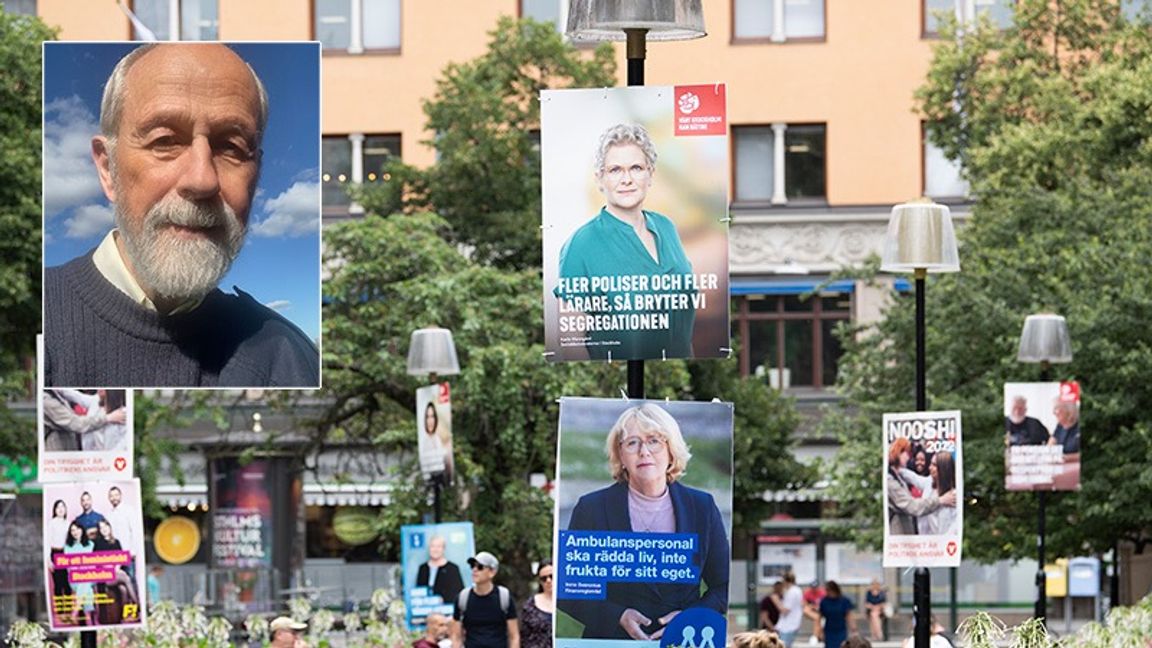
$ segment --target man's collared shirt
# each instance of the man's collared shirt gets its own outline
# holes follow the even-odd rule
[[[156,306],[143,290],[124,262],[115,240],[117,229],[113,229],[103,239],[93,254],[93,261],[100,274],[119,290],[131,298],[133,302],[153,312],[157,311]],[[182,303],[167,314],[172,315],[192,311],[201,303],[202,299],[192,299]]]

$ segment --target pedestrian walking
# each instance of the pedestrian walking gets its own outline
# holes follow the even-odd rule
[[[483,551],[468,559],[471,570],[473,583],[472,587],[464,589],[458,596],[452,624],[452,648],[520,648],[520,637],[516,608],[508,589],[493,582],[499,567],[499,561],[493,554]]]

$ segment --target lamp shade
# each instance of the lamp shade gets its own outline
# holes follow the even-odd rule
[[[412,331],[407,362],[407,374],[416,376],[432,374],[447,375],[459,374],[460,370],[452,334],[448,329],[433,327]]]
[[[647,29],[646,40],[653,41],[686,40],[705,36],[701,0],[570,0],[566,33],[571,39],[583,41],[625,41],[625,29]]]
[[[930,202],[913,202],[896,205],[892,210],[884,243],[881,270],[888,272],[908,272],[920,269],[933,273],[960,271],[957,244],[949,210],[946,206]]]
[[[1020,339],[1017,361],[1028,363],[1068,363],[1072,361],[1072,354],[1070,338],[1065,317],[1054,314],[1037,314],[1027,316]]]

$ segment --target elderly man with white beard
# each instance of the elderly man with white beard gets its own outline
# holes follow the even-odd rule
[[[261,143],[268,117],[268,95],[252,68],[231,49],[221,44],[147,44],[132,51],[117,64],[106,85],[101,105],[100,134],[92,139],[91,150],[103,191],[113,205],[116,226],[91,253],[45,271],[45,385],[141,387],[314,387],[319,385],[318,351],[309,339],[293,325],[243,292],[228,295],[216,287],[242,248],[261,165]]]

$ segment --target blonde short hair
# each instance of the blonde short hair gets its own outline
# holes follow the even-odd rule
[[[652,403],[627,408],[619,417],[609,432],[605,446],[613,479],[624,484],[628,481],[628,475],[620,455],[620,443],[626,431],[632,430],[642,433],[655,433],[666,441],[671,458],[666,476],[669,483],[678,480],[685,472],[691,454],[675,419],[664,409]]]
[[[740,633],[734,636],[732,644],[733,648],[784,648],[785,645],[776,632],[765,630],[759,630]]]

